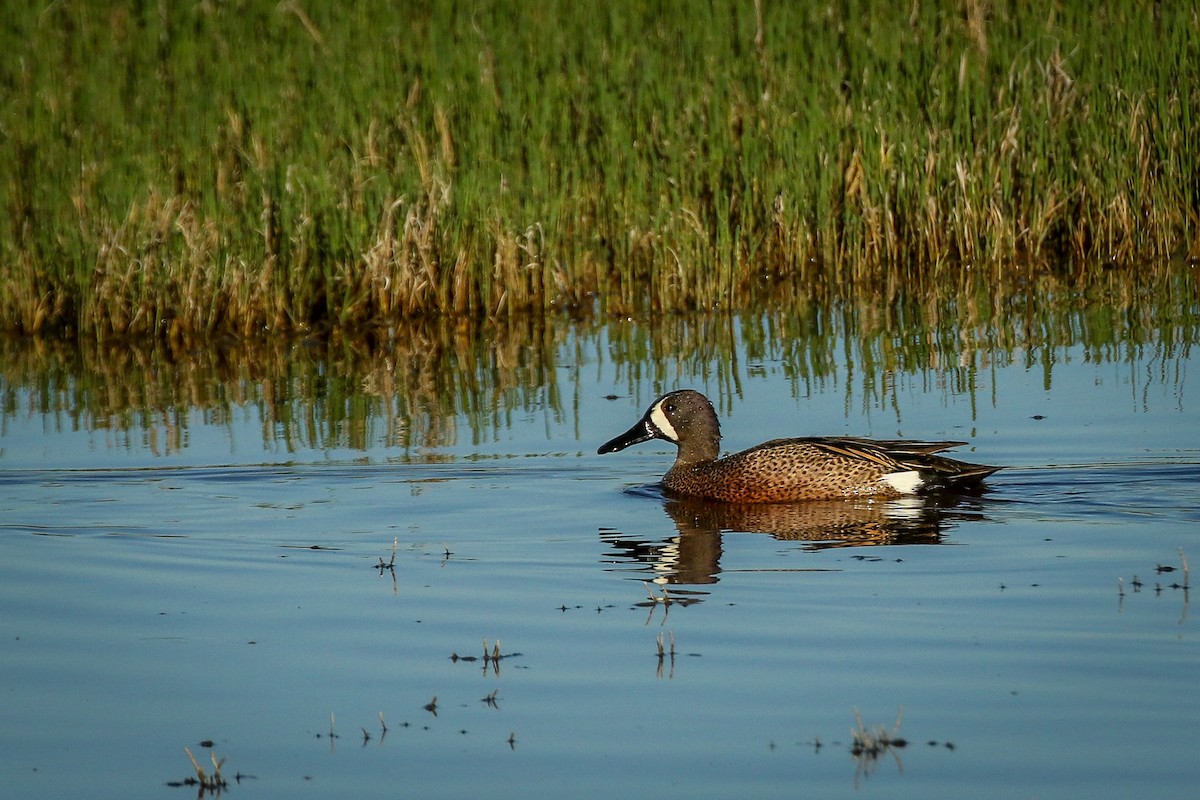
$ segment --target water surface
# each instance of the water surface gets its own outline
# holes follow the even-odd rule
[[[203,353],[171,362],[154,355],[8,351],[0,457],[0,766],[13,796],[190,797],[188,749],[207,762],[210,741],[233,797],[580,796],[1115,797],[1188,794],[1200,778],[1192,745],[1200,733],[1199,650],[1183,564],[1200,557],[1200,411],[1187,388],[1195,315],[1165,324],[1027,326],[908,338],[833,319],[800,333],[782,316],[539,326],[510,336],[402,337],[380,349],[288,342],[251,355]],[[669,501],[652,486],[672,457],[662,442],[597,457],[595,446],[628,427],[659,392],[688,385],[708,393],[719,408],[729,451],[778,435],[816,433],[969,440],[963,458],[1007,465],[984,495],[925,503],[860,503],[749,511]],[[860,724],[906,743],[854,755],[852,731]]]

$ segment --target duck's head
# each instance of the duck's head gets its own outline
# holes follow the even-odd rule
[[[651,439],[661,439],[676,444],[679,448],[678,461],[684,463],[715,460],[720,454],[720,430],[718,418],[710,401],[702,394],[693,390],[679,390],[664,395],[652,403],[641,419],[627,431],[602,445],[597,452],[601,454],[612,453]]]

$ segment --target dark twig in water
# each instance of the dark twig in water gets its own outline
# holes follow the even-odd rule
[[[662,679],[664,670],[664,663],[669,654],[670,668],[668,675],[668,679],[673,678],[674,673],[676,650],[673,632],[668,632],[669,640],[669,649],[664,647],[664,634],[660,632],[656,638],[658,663],[657,670],[657,677]]]
[[[495,674],[499,675],[501,660],[521,656],[519,652],[502,653],[500,647],[500,641],[497,639],[489,651],[488,640],[484,637],[482,656],[461,656],[453,651],[449,659],[455,663],[461,661],[471,663],[482,661],[485,675],[490,667]]]
[[[380,745],[382,745],[386,737],[388,730],[382,710],[378,715],[380,727],[379,740]],[[372,737],[369,731],[364,727],[362,727],[363,746],[365,747]]]
[[[335,732],[335,713],[331,711],[330,718],[330,727],[327,736],[330,743],[330,751],[331,753],[335,751],[335,742],[338,736]],[[317,734],[317,737],[320,738],[321,734]]]
[[[649,624],[654,615],[654,611],[660,606],[664,609],[664,616],[661,624],[665,625],[666,619],[669,613],[670,607],[675,601],[669,594],[665,586],[661,588],[662,593],[661,596],[655,595],[653,587],[648,583],[643,582],[647,591],[648,599],[647,605],[650,610],[647,618],[645,624]]]
[[[379,569],[381,576],[384,570],[394,572],[394,567],[398,544],[398,537],[394,538],[389,561],[385,562],[381,556],[375,568]]]

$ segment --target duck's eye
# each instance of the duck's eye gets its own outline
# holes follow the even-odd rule
[[[668,403],[664,405],[664,410],[668,413],[674,413],[676,410],[676,405],[673,403]]]

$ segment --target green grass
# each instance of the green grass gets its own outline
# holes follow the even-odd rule
[[[1087,9],[1028,3],[762,2],[761,27],[754,2],[427,2],[339,4],[263,1],[179,4],[80,0],[10,9],[0,30],[0,324],[10,330],[106,338],[150,335],[184,342],[203,335],[364,329],[418,315],[506,316],[563,309],[611,314],[780,305],[873,295],[888,300],[954,285],[965,299],[983,290],[1018,297],[1031,276],[1047,269],[1084,287],[1115,268],[1134,281],[1200,252],[1200,13],[1189,3],[1109,2]]]

